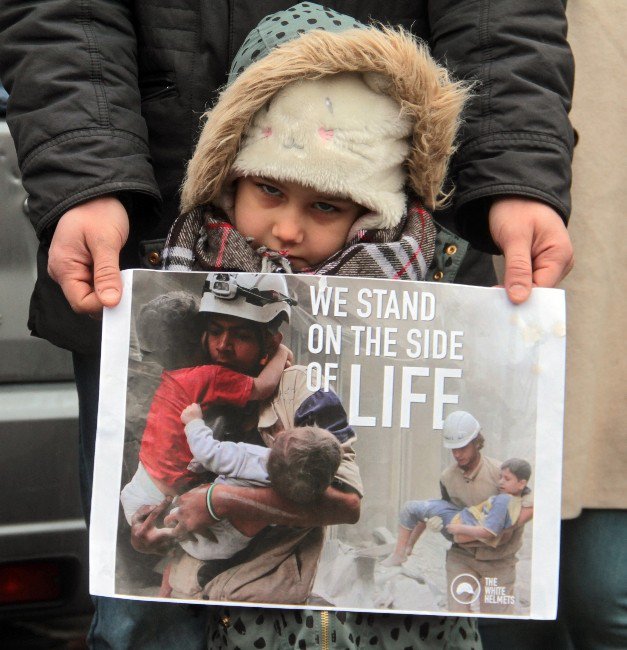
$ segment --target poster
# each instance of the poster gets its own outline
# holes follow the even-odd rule
[[[92,594],[174,602],[247,604],[366,611],[547,619],[555,616],[557,597],[565,336],[564,292],[537,288],[525,305],[511,306],[503,289],[397,281],[299,275],[212,274],[125,270],[123,302],[104,314],[100,404],[90,538]],[[330,430],[339,454],[328,479],[312,497],[290,473],[297,467],[286,454],[293,436],[309,435],[315,448]],[[131,529],[169,494],[173,499],[149,527],[166,538],[164,556],[139,551],[131,545]],[[190,534],[169,537],[182,512],[196,512],[213,524]],[[189,402],[201,405],[186,427],[180,417]],[[280,339],[290,360],[272,363]],[[207,485],[215,485],[209,501],[215,520],[207,515]],[[278,501],[263,501],[269,493],[279,493]],[[320,471],[334,462],[325,456]]]

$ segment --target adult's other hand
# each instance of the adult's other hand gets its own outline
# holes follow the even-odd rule
[[[143,506],[139,508],[132,518],[131,522],[131,544],[137,551],[148,554],[166,555],[173,546],[176,540],[176,536],[172,528],[164,527],[157,527],[157,520],[161,517],[171,504],[172,498],[166,498],[158,506]]]
[[[129,231],[128,215],[122,203],[115,196],[104,196],[90,200],[67,211],[58,221],[50,246],[48,262],[48,273],[60,286],[72,309],[78,313],[99,314],[104,306],[111,307],[117,305],[121,297],[122,286],[119,265],[119,253],[127,239]]]
[[[177,508],[165,518],[165,524],[170,527],[176,537],[180,537],[188,533],[199,533],[216,523],[215,519],[211,517],[207,508],[207,492],[210,485],[201,485],[186,492],[179,496],[177,500]]]
[[[504,197],[494,201],[489,211],[489,224],[491,236],[504,255],[505,261],[504,286],[511,301],[516,304],[524,302],[530,295],[532,287],[554,287],[571,271],[574,262],[572,245],[564,223],[559,214],[549,206],[541,202],[520,197]]]

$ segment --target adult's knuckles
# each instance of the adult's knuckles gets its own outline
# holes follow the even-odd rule
[[[116,264],[105,263],[97,265],[94,269],[94,280],[101,291],[104,287],[103,286],[118,288],[120,271],[119,268]]]
[[[510,277],[514,276],[517,277],[530,275],[531,271],[531,261],[529,257],[521,254],[514,254],[506,258],[506,274]]]

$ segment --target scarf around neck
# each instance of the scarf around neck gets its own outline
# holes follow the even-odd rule
[[[436,235],[436,229],[431,216],[417,199],[410,199],[408,204],[406,215],[397,226],[387,229],[358,231],[342,249],[324,261],[300,272],[316,275],[360,276],[374,278],[397,279],[423,281],[433,258]],[[206,204],[180,216],[174,223],[168,235],[163,253],[163,269],[181,271],[292,272],[289,261],[278,252],[262,247],[255,248],[248,239],[238,232],[219,208]]]

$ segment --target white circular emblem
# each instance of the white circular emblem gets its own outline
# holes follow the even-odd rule
[[[477,600],[481,592],[481,585],[475,576],[465,573],[459,575],[454,578],[450,586],[450,591],[454,600],[463,605],[468,605]]]

